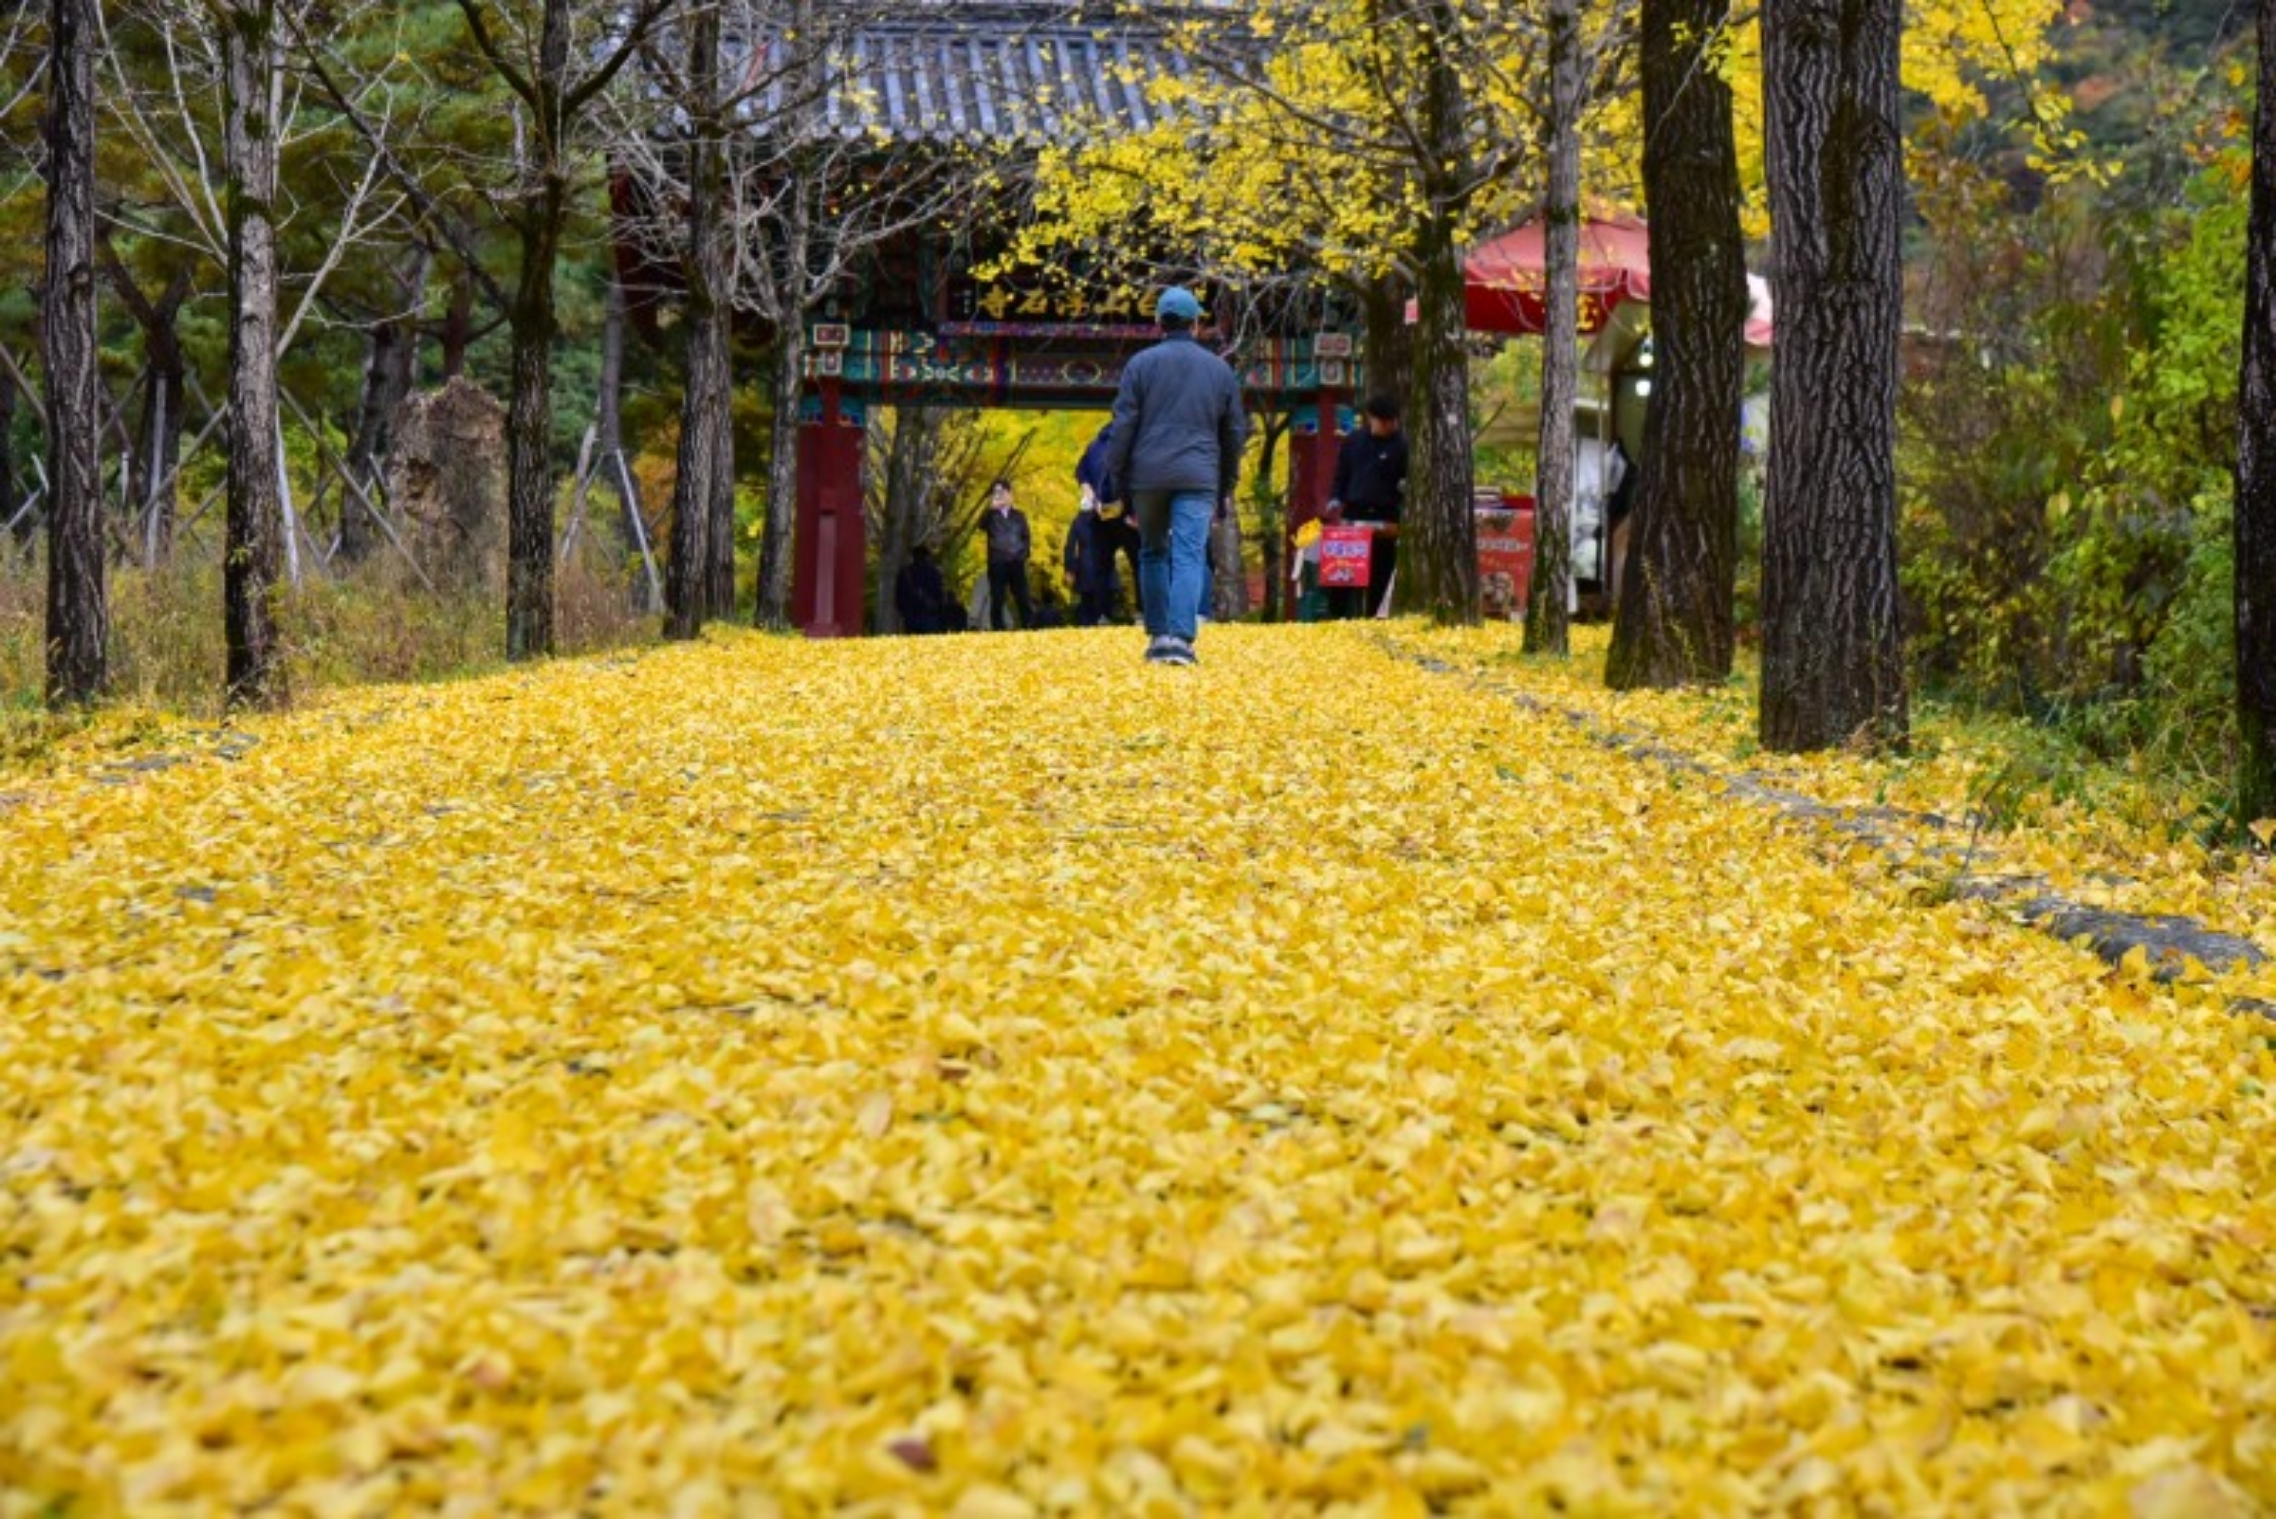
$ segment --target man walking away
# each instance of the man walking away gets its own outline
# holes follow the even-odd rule
[[[1375,616],[1392,582],[1408,465],[1408,445],[1401,428],[1397,398],[1380,392],[1366,402],[1362,426],[1346,436],[1339,448],[1331,496],[1323,513],[1329,522],[1349,521],[1373,526],[1368,587],[1331,591],[1332,615],[1341,619]]]
[[[1195,664],[1194,644],[1204,585],[1206,547],[1217,502],[1235,493],[1245,426],[1236,377],[1224,360],[1200,346],[1192,333],[1202,309],[1192,292],[1175,286],[1163,292],[1156,306],[1162,340],[1134,357],[1124,369],[1114,411],[1109,467],[1139,521],[1142,610],[1149,641],[1145,657],[1152,663]]]
[[[1018,602],[1020,628],[1033,627],[1034,617],[1027,579],[1032,537],[1026,517],[1014,506],[1012,489],[1007,481],[997,480],[992,487],[990,508],[985,517],[985,528],[991,625],[999,631],[1008,628],[1011,602]]]
[[[918,543],[912,551],[912,557],[895,578],[894,599],[904,632],[914,635],[939,634],[947,630],[948,597],[944,579],[928,544]]]

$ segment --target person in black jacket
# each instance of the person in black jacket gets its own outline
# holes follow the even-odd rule
[[[990,507],[983,517],[992,627],[999,631],[1008,629],[1011,603],[1016,601],[1019,611],[1018,627],[1027,628],[1034,626],[1034,613],[1028,583],[1028,568],[1032,541],[1028,521],[1014,504],[1010,482],[998,479],[992,487]]]
[[[1195,341],[1194,329],[1204,313],[1192,292],[1173,287],[1163,292],[1155,309],[1163,340],[1133,357],[1123,370],[1114,410],[1108,469],[1137,515],[1142,541],[1140,563],[1148,662],[1193,665],[1208,538],[1218,501],[1235,493],[1245,429],[1238,379],[1224,360]]]
[[[1139,564],[1140,538],[1134,514],[1129,510],[1118,481],[1111,474],[1109,461],[1114,437],[1112,420],[1103,425],[1083,454],[1076,468],[1076,484],[1097,506],[1096,536],[1103,556],[1105,580],[1103,621],[1114,619],[1119,592],[1116,557],[1126,559],[1135,602],[1143,618],[1143,587]]]
[[[1113,548],[1090,491],[1086,487],[1075,519],[1068,529],[1063,555],[1064,572],[1076,598],[1075,625],[1088,628],[1108,621],[1115,591]]]
[[[1398,400],[1387,393],[1377,393],[1366,402],[1362,426],[1346,436],[1339,449],[1331,494],[1323,514],[1328,522],[1366,523],[1373,526],[1368,587],[1334,590],[1330,597],[1331,616],[1343,619],[1375,616],[1387,595],[1396,566],[1397,539],[1403,510],[1409,447],[1402,430]]]
[[[947,629],[948,598],[944,579],[928,545],[921,543],[914,547],[911,559],[897,575],[894,591],[895,604],[904,632],[914,635],[944,633]]]

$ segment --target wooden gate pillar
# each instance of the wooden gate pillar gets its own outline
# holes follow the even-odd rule
[[[813,394],[804,407],[797,436],[798,499],[796,504],[792,612],[794,623],[809,637],[853,637],[863,633],[866,570],[866,529],[863,498],[864,430],[842,407],[842,379],[826,372],[813,382]]]

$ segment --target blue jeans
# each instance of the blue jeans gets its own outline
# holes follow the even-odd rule
[[[1206,577],[1206,547],[1215,508],[1214,491],[1131,491],[1140,532],[1139,569],[1146,631],[1153,636],[1168,636],[1190,641],[1195,637]]]

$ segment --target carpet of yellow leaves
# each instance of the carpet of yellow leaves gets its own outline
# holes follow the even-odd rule
[[[747,637],[441,687],[364,691],[252,729],[257,745],[164,768],[68,767],[0,801],[0,1515],[279,1506],[285,1512],[1099,1511],[1540,1509],[1611,1513],[1780,1508],[2220,1514],[2276,1504],[2276,1069],[2265,1025],[2223,1011],[2230,985],[2159,988],[1967,903],[1918,906],[1867,855],[1620,756],[1345,627],[1210,630],[1198,670],[1144,668],[1130,632],[820,645]]]

